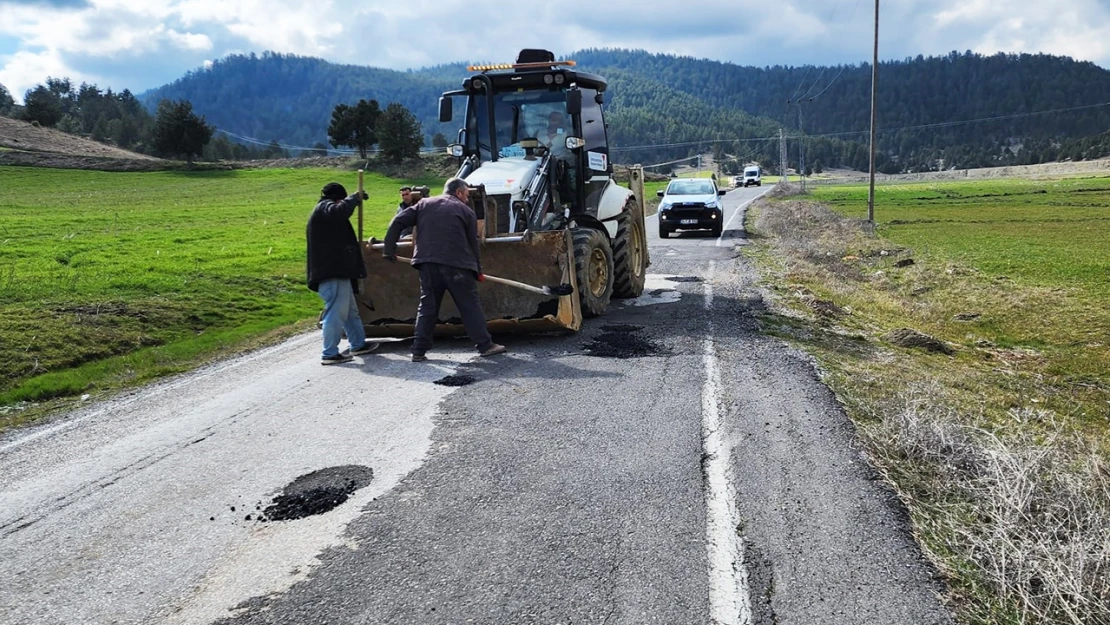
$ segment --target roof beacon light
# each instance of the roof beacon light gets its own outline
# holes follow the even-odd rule
[[[546,69],[558,66],[571,67],[576,66],[576,62],[572,60],[564,61],[539,62],[508,64],[471,65],[467,67],[467,71],[474,72],[484,72],[502,70],[541,69]]]

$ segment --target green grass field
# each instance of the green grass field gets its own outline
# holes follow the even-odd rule
[[[885,237],[920,250],[929,250],[966,262],[990,274],[1005,275],[1031,284],[1076,288],[1103,296],[1110,295],[1110,235],[1110,179],[1070,179],[1050,181],[993,181],[932,184],[883,185],[876,189],[875,219]],[[866,217],[867,186],[815,187],[813,197],[853,217]]]
[[[189,368],[201,359],[282,327],[315,318],[320,300],[305,287],[304,232],[306,220],[324,183],[336,179],[354,193],[358,174],[349,171],[300,169],[205,172],[118,173],[4,167],[0,198],[0,368],[6,373],[0,383],[0,406],[110,388]],[[398,181],[367,173],[364,234],[381,237],[396,208]],[[403,180],[438,188],[442,179]]]
[[[928,314],[890,309],[881,320],[884,324],[911,323],[953,342],[973,348],[976,341],[985,340],[1013,354],[1026,354],[1021,369],[1056,388],[1052,406],[1092,424],[1105,422],[1107,407],[1101,398],[1110,392],[1110,231],[1110,178],[1071,179],[1043,181],[1015,180],[884,185],[876,189],[875,218],[880,236],[949,273],[973,272],[964,287],[930,291]],[[815,188],[811,196],[846,216],[866,218],[866,185]],[[909,272],[907,279],[888,269],[885,277],[893,289],[934,288],[950,276]],[[972,321],[952,321],[959,312],[981,314]]]

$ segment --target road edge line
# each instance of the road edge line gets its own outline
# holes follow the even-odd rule
[[[713,335],[714,326],[711,316],[707,316],[708,325],[703,354],[705,381],[702,394],[702,435],[703,457],[702,466],[705,493],[710,615],[712,624],[721,625],[749,625],[752,621],[752,613],[748,573],[743,559],[742,538],[739,534],[740,524],[731,474],[731,449],[723,437],[720,410],[720,374]],[[712,310],[715,261],[710,261],[704,292],[704,307],[707,313]]]

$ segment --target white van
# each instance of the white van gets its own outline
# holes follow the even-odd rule
[[[743,186],[746,187],[750,185],[761,186],[761,168],[758,166],[749,166],[744,169],[743,176]]]

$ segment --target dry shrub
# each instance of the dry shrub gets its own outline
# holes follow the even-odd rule
[[[757,230],[771,235],[773,244],[787,253],[827,267],[840,267],[849,274],[858,274],[859,267],[843,262],[843,258],[849,256],[868,256],[873,245],[865,233],[864,221],[844,218],[823,205],[811,200],[798,199],[776,202],[762,202],[754,225]]]
[[[938,385],[927,385],[909,392],[901,408],[883,421],[863,429],[876,463],[911,502],[927,535],[924,546],[937,566],[968,587],[969,564],[973,586],[983,584],[990,590],[965,596],[978,620],[988,623],[1007,613],[1018,623],[1056,623],[1081,624],[1110,623],[1110,467],[1099,451],[1085,439],[1057,424],[1051,412],[1035,409],[1010,410],[1013,423],[994,431],[962,424],[959,416],[941,406]]]

